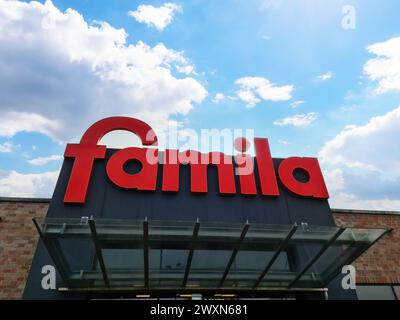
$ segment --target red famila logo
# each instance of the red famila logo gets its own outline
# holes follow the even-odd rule
[[[85,203],[93,167],[95,161],[100,161],[106,157],[106,146],[97,144],[106,133],[116,130],[125,130],[134,133],[142,140],[143,148],[131,147],[119,150],[112,154],[106,165],[107,176],[114,184],[121,188],[144,191],[155,191],[159,165],[163,164],[162,177],[162,191],[169,192],[178,192],[180,187],[179,182],[180,165],[190,165],[190,191],[196,193],[207,193],[207,166],[214,165],[217,169],[219,193],[224,194],[234,194],[238,193],[235,181],[235,174],[239,175],[239,193],[245,195],[256,195],[260,193],[264,196],[276,197],[280,195],[277,181],[278,177],[285,188],[299,196],[323,199],[329,198],[328,192],[318,162],[317,158],[293,157],[283,159],[280,163],[276,173],[267,138],[254,138],[254,145],[256,162],[250,155],[244,153],[248,150],[250,142],[244,138],[235,139],[235,149],[240,152],[232,157],[220,152],[201,153],[193,150],[183,151],[166,149],[163,157],[159,157],[157,137],[152,128],[144,122],[134,118],[124,117],[109,117],[94,123],[83,135],[79,144],[67,144],[64,157],[74,159],[73,165],[64,198],[64,203]],[[133,174],[125,171],[124,166],[129,161],[138,161],[141,165],[140,171]],[[294,174],[296,170],[306,171],[307,181],[299,181]],[[256,163],[257,172],[252,164],[249,171],[249,164]],[[258,179],[260,190],[257,190],[256,179]]]

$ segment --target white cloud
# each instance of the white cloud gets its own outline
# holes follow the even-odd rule
[[[328,171],[324,171],[324,179],[328,189],[330,193],[335,192],[341,190],[343,190],[344,186],[344,181],[343,172],[340,168],[336,168]]]
[[[246,108],[252,108],[256,106],[261,100],[255,96],[255,95],[252,91],[248,90],[239,90],[237,93],[237,97],[243,101],[246,102]]]
[[[148,122],[157,131],[164,130],[171,116],[176,114],[185,115],[193,108],[193,104],[202,102],[208,93],[201,83],[192,77],[176,77],[171,73],[177,66],[184,67],[190,65],[182,53],[168,48],[161,44],[152,47],[141,41],[134,44],[126,44],[127,35],[124,29],[117,29],[105,22],[98,22],[94,25],[89,25],[77,11],[70,9],[62,12],[49,1],[42,4],[38,2],[0,1],[0,111],[2,115],[0,119],[0,135],[9,137],[20,131],[40,132],[60,141],[77,140],[88,126],[101,118],[114,115],[123,115],[136,117]]]
[[[240,86],[239,90],[236,93],[238,98],[247,103],[246,108],[253,108],[258,103],[262,100],[277,101],[286,101],[291,99],[291,94],[294,88],[293,85],[277,86],[273,83],[267,79],[262,77],[243,77],[236,80],[235,84]]]
[[[329,80],[333,77],[333,73],[330,71],[328,72],[327,72],[316,77],[316,80],[320,81],[324,81]]]
[[[342,164],[348,167],[352,168],[356,167],[371,170],[400,172],[400,149],[397,147],[400,134],[400,106],[382,116],[371,118],[367,124],[360,126],[351,125],[346,128],[330,141],[326,142],[319,154],[322,161],[331,165]]]
[[[388,40],[384,42],[376,43],[367,47],[368,52],[377,56],[378,57],[368,60],[364,67],[364,73],[368,76],[370,80],[378,81],[377,93],[384,93],[391,90],[398,91],[400,90],[400,37],[396,37]]]
[[[329,202],[332,208],[336,208],[360,210],[365,209],[363,210],[394,211],[400,211],[400,200],[393,200],[386,198],[375,200],[367,199],[358,197],[352,194],[344,192],[339,192],[336,194],[331,195]]]
[[[265,11],[269,10],[270,9],[275,9],[281,6],[282,4],[282,0],[263,0],[260,5],[260,10]]]
[[[0,119],[0,136],[12,137],[14,135],[19,132],[37,132],[54,137],[55,137],[54,132],[61,130],[63,126],[59,120],[54,120],[52,121],[41,115],[35,113],[21,112],[9,111],[5,111],[5,112]],[[0,110],[4,107],[0,101]],[[0,81],[2,81],[1,76],[0,77]],[[2,94],[1,89],[0,90],[0,94]]]
[[[136,11],[129,11],[128,15],[132,17],[137,21],[141,23],[145,23],[148,27],[154,27],[161,31],[163,30],[172,22],[175,12],[183,12],[182,8],[180,5],[173,3],[166,3],[159,7],[155,7],[151,5],[139,5]]]
[[[10,142],[7,141],[1,144],[0,145],[0,153],[10,153],[14,151],[21,146],[19,145],[15,145]]]
[[[295,101],[290,104],[291,108],[295,109],[296,108],[297,108],[306,102],[302,100],[297,100],[299,101]]]
[[[274,125],[281,126],[286,126],[290,125],[296,127],[306,127],[310,125],[317,119],[318,113],[314,112],[309,112],[311,113],[304,114],[300,114],[289,117],[288,117],[274,121]]]
[[[186,65],[182,66],[178,65],[177,64],[176,69],[179,72],[187,75],[192,74],[196,74],[195,71],[195,67],[192,65]]]
[[[32,165],[38,166],[42,166],[50,162],[55,161],[59,161],[63,159],[63,156],[59,155],[50,155],[52,156],[43,157],[39,157],[28,160],[28,163]]]
[[[24,174],[14,171],[7,172],[3,171],[0,171],[0,196],[7,197],[49,197],[52,195],[56,181],[58,177],[59,172],[57,171],[46,172],[37,174]]]
[[[226,99],[225,95],[221,93],[217,93],[212,100],[212,102],[217,104],[225,100]]]
[[[328,189],[331,193],[331,205],[335,207],[359,209],[388,210],[400,210],[400,151],[397,147],[400,134],[400,106],[384,115],[371,118],[365,125],[350,125],[345,127],[336,137],[325,143],[319,154],[323,166],[331,168],[325,171],[325,177]]]
[[[332,170],[324,170],[324,177],[330,196],[329,202],[331,207],[334,208],[366,210],[383,210],[400,211],[400,199],[399,195],[400,185],[400,180],[394,183],[383,179],[377,186],[377,181],[376,177],[370,177],[366,179],[360,174],[355,175],[347,174],[342,169],[336,168]],[[358,184],[354,184],[355,180],[360,182]]]
[[[279,143],[285,145],[289,145],[290,143],[288,141],[284,140],[280,139],[282,140],[278,140]]]

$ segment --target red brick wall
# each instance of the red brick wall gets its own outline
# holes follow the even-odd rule
[[[37,232],[32,222],[32,218],[45,216],[48,207],[48,203],[19,202],[9,201],[0,201],[0,299],[19,299],[22,295],[33,256],[38,240]]]
[[[345,213],[341,213],[333,211],[336,224],[340,226],[366,228],[390,228],[394,229],[391,233],[386,235],[359,257],[354,264],[356,271],[356,281],[360,284],[400,284],[400,214],[371,214],[353,213],[349,212]]]

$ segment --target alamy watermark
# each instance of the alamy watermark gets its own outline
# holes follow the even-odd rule
[[[230,129],[226,128],[222,129],[201,129],[200,132],[190,129],[186,129],[178,131],[176,127],[170,127],[168,130],[157,135],[158,146],[146,148],[146,159],[149,164],[163,163],[168,158],[168,164],[212,164],[216,165],[220,164],[227,165],[236,164],[235,171],[236,175],[247,175],[253,173],[254,161],[254,147],[253,143],[255,136],[253,129]],[[149,131],[146,137],[149,140],[154,140],[154,131]],[[164,156],[160,157],[159,151],[164,152]]]
[[[344,274],[343,279],[342,277],[341,285],[344,290],[348,290],[350,289],[355,290],[356,288],[356,270],[354,266],[350,265],[346,265],[342,267],[341,273]]]
[[[43,275],[41,283],[42,289],[47,290],[52,290],[56,289],[56,271],[54,266],[50,265],[44,265],[41,270],[41,272]]]
[[[344,30],[354,30],[356,29],[357,19],[357,12],[355,6],[351,5],[344,5],[342,8],[342,14],[343,16],[341,21],[341,25]]]

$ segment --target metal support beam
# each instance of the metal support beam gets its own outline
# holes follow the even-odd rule
[[[324,282],[326,286],[333,280],[336,275],[340,273],[340,271],[344,265],[348,265],[352,263],[354,261],[362,254],[366,251],[382,238],[384,236],[392,232],[394,230],[392,229],[388,229],[384,232],[372,242],[366,245],[362,246],[359,247],[355,252],[351,252],[353,254],[350,254],[350,252],[340,259],[337,263],[333,270],[329,271],[331,275],[332,276],[326,277]]]
[[[91,235],[95,250],[96,256],[100,266],[104,282],[106,287],[109,287],[109,282],[105,265],[102,253],[100,244],[97,237],[97,234],[95,222],[93,218],[90,218],[88,221],[91,232]]]
[[[306,265],[297,275],[293,281],[288,285],[288,288],[291,288],[312,266],[324,253],[335,241],[346,229],[347,228],[339,228],[335,234],[331,237],[329,241],[327,241],[319,251]]]
[[[200,223],[198,219],[197,220],[194,226],[192,238],[191,242],[191,246],[189,251],[185,269],[184,279],[183,280],[182,287],[185,287],[187,282],[190,270],[193,257],[194,249],[194,244],[198,236],[199,229],[200,227]]]
[[[144,277],[145,287],[148,288],[149,286],[149,238],[148,223],[147,216],[143,222],[143,237],[144,257]]]
[[[233,250],[230,258],[227,264],[222,277],[218,285],[218,287],[222,287],[223,284],[228,274],[233,263],[240,248],[240,247],[244,240],[247,232],[250,226],[250,225],[247,221],[242,230],[240,237],[236,246]]]
[[[59,272],[62,279],[65,285],[69,286],[69,275],[70,271],[68,267],[68,265],[63,254],[54,247],[51,241],[48,241],[48,240],[43,233],[41,228],[40,228],[39,224],[35,218],[32,219],[32,220],[39,234],[39,236],[47,250],[56,267]]]
[[[295,223],[290,230],[286,237],[280,244],[274,253],[272,257],[262,273],[261,274],[256,282],[253,286],[253,288],[256,288],[261,282],[272,267],[275,262],[279,256],[281,252],[285,249],[288,243],[296,231],[298,227],[299,226]]]
[[[177,292],[192,294],[190,293],[201,293],[214,295],[215,293],[230,294],[238,294],[236,295],[249,294],[251,297],[258,296],[264,297],[266,293],[273,294],[283,294],[281,295],[300,293],[323,293],[327,291],[327,288],[293,288],[289,289],[276,287],[249,289],[250,288],[233,287],[230,289],[218,289],[214,287],[186,288],[167,287],[163,288],[155,288],[151,290],[152,297],[157,297],[157,294],[166,294],[170,297],[175,297]],[[112,293],[121,294],[128,293],[130,298],[135,294],[149,294],[148,289],[140,289],[129,287],[116,287],[112,288],[92,287],[69,288],[65,287],[61,287],[57,289],[59,292],[88,293]]]

